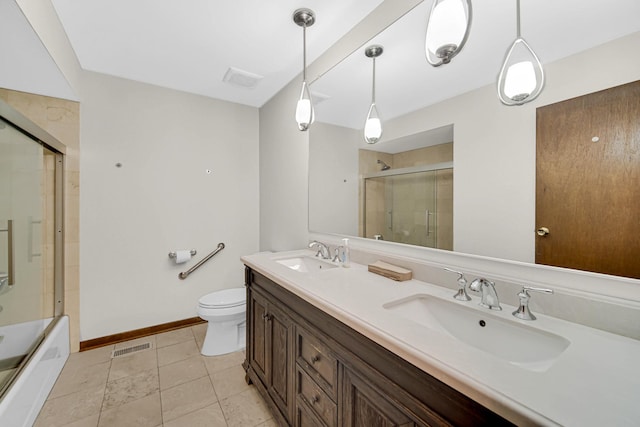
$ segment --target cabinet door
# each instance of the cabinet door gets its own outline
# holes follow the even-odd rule
[[[343,378],[342,421],[342,426],[347,427],[415,427],[414,422],[381,394],[377,392],[373,386],[361,378],[353,372],[345,368]]]
[[[250,340],[249,357],[251,366],[256,373],[265,384],[267,384],[267,347],[266,343],[267,321],[267,302],[265,298],[255,292],[250,292],[249,314]]]
[[[286,415],[289,420],[292,419],[293,413],[292,409],[293,405],[293,379],[294,375],[293,354],[294,333],[292,320],[281,310],[277,308],[274,304],[270,303],[267,310],[267,360],[268,372],[267,377],[268,391],[282,412]]]

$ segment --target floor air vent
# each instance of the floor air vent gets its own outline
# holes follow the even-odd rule
[[[120,349],[114,350],[110,358],[115,358],[128,355],[133,353],[142,351],[147,350],[152,348],[151,342],[147,342],[141,344]]]

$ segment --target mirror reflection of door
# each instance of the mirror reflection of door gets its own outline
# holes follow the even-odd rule
[[[640,81],[638,81],[543,107],[537,109],[536,212],[536,263],[635,278],[640,278]]]

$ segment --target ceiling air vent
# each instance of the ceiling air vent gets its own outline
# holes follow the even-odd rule
[[[223,78],[223,81],[232,85],[245,88],[251,89],[255,88],[258,84],[264,77],[257,74],[252,73],[232,67],[230,67],[225,74]]]

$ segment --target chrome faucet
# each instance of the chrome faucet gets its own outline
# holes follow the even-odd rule
[[[494,310],[502,310],[500,305],[499,300],[495,287],[495,283],[483,278],[475,278],[469,286],[470,290],[481,294],[481,301],[478,305]]]
[[[318,241],[314,240],[307,246],[312,249],[315,245],[317,248],[317,252],[315,256],[319,258],[326,259],[331,259],[330,251],[327,245]]]

